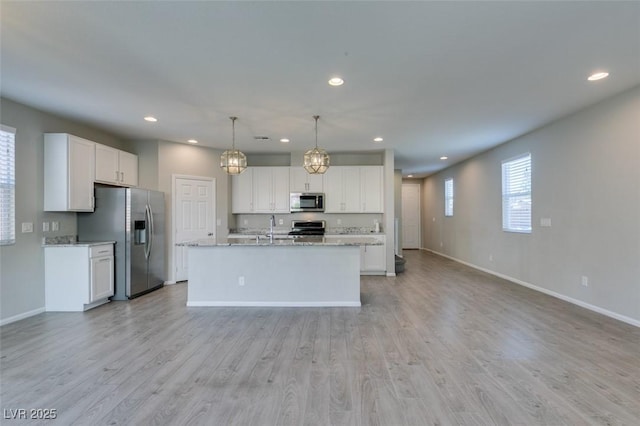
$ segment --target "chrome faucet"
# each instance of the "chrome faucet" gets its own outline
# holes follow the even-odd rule
[[[270,229],[269,234],[270,244],[273,244],[273,238],[275,222],[275,217],[273,214],[270,219]]]

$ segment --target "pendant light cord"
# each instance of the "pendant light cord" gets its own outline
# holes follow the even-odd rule
[[[232,150],[235,151],[235,120],[238,118],[234,116],[230,116],[232,117],[228,117],[232,120]]]
[[[317,145],[318,136],[318,132],[317,128],[318,120],[320,117],[319,115],[314,115],[313,117],[315,120],[315,147],[317,150],[318,143]]]

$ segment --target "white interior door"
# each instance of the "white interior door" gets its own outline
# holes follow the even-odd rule
[[[403,249],[419,249],[421,245],[420,210],[420,184],[402,184],[402,237]]]
[[[204,178],[176,177],[174,185],[174,227],[175,243],[179,243],[192,240],[203,239],[215,239],[215,180]],[[175,246],[175,281],[183,281],[188,279],[187,247]]]

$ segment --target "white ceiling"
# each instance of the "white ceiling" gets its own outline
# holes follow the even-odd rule
[[[101,128],[127,139],[159,139],[181,142],[193,137],[203,145],[226,150],[231,144],[231,115],[236,115],[236,145],[245,152],[307,151],[314,144],[314,114],[320,114],[318,144],[333,153],[395,149],[396,167],[407,173],[427,175],[640,83],[640,2],[185,2],[1,2],[1,96]],[[610,78],[594,83],[587,82],[585,77],[597,70],[609,70]],[[345,84],[337,89],[329,86],[326,80],[335,75],[343,76]],[[160,120],[152,125],[141,118],[152,114]],[[371,141],[376,135],[385,138],[379,145]],[[269,136],[269,141],[256,141],[253,136]],[[278,142],[283,136],[292,139],[288,145]]]

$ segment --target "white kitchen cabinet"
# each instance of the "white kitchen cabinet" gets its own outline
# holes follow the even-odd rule
[[[232,213],[289,213],[289,167],[248,167],[243,173],[232,177]]]
[[[138,182],[138,157],[133,154],[100,144],[96,144],[95,163],[95,181],[98,182],[121,186],[137,186]]]
[[[44,211],[93,211],[94,207],[93,188],[95,176],[95,143],[69,134],[59,133],[49,133],[44,135]]]
[[[360,191],[361,195],[361,212],[366,213],[383,213],[383,166],[360,166],[360,183],[361,187]]]
[[[95,244],[58,245],[45,246],[45,307],[47,311],[84,311],[108,302],[110,297],[114,295],[114,260],[112,243]]]
[[[356,166],[331,166],[324,175],[325,207],[325,213],[357,213],[361,212],[361,205],[360,168]]]
[[[383,245],[366,245],[361,247],[361,272],[365,274],[370,273],[386,273],[386,251],[385,236],[377,235],[373,237],[383,243]]]
[[[254,213],[253,202],[253,169],[255,168],[248,167],[244,172],[238,175],[233,175],[231,178],[231,195],[232,213]]]
[[[325,213],[383,213],[383,166],[331,166],[324,175],[325,209]]]
[[[90,257],[90,268],[91,272],[90,287],[90,302],[95,302],[114,295],[114,258],[110,247],[102,247],[103,251],[108,251],[109,255],[99,255],[95,257]]]
[[[255,167],[253,171],[253,195],[254,211],[257,213],[289,213],[289,167]]]
[[[346,235],[328,235],[324,237],[328,241],[337,241],[342,240],[357,239],[365,237],[375,239],[382,243],[382,245],[366,245],[360,246],[360,271],[361,275],[382,275],[386,274],[386,239],[385,235],[375,234],[350,234]]]
[[[304,167],[290,167],[290,192],[311,193],[323,193],[323,174],[309,174]]]

